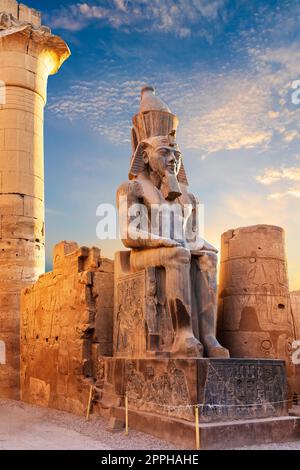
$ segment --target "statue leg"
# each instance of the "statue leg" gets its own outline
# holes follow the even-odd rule
[[[217,307],[217,257],[216,253],[207,251],[193,259],[196,274],[194,280],[195,284],[194,289],[195,291],[197,318],[193,325],[197,325],[200,340],[204,346],[205,354],[206,357],[229,357],[229,353],[227,349],[221,346],[216,337]]]
[[[174,357],[203,357],[203,347],[193,334],[191,312],[191,294],[190,263],[191,257],[189,251],[181,247],[175,248],[163,248],[143,250],[142,251],[134,250],[131,253],[131,265],[134,270],[140,270],[150,266],[160,267],[164,267],[166,272],[166,297],[171,314],[175,337],[171,352]]]

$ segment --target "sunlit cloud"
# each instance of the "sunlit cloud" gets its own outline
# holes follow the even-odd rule
[[[274,199],[276,200],[281,199],[285,197],[290,196],[298,198],[300,198],[300,188],[293,188],[295,189],[290,189],[286,191],[274,193],[270,193],[272,194],[268,195],[268,199]]]
[[[265,169],[263,175],[258,175],[256,178],[257,181],[265,185],[269,185],[276,182],[283,180],[295,181],[300,182],[300,167],[284,167],[280,169]]]
[[[205,155],[225,150],[253,149],[251,148],[267,149],[275,137],[285,146],[299,138],[300,131],[299,108],[291,109],[279,105],[279,90],[281,93],[288,76],[285,68],[281,78],[277,77],[275,86],[272,72],[266,64],[266,55],[262,55],[263,61],[255,54],[256,70],[252,68],[252,56],[249,57],[249,68],[219,73],[202,72],[197,69],[191,70],[188,76],[182,76],[181,72],[165,75],[163,83],[158,72],[152,72],[138,80],[131,80],[126,70],[119,71],[106,80],[101,79],[88,82],[75,82],[70,88],[69,93],[57,98],[49,104],[49,108],[54,114],[74,120],[84,116],[94,131],[100,133],[116,144],[129,143],[131,115],[128,110],[138,109],[138,99],[141,86],[147,83],[158,84],[158,94],[167,101],[173,111],[177,113],[181,120],[180,135],[182,145],[187,148],[198,149]],[[176,92],[180,88],[180,95]]]
[[[56,11],[50,16],[49,21],[53,28],[59,28],[74,31],[78,31],[87,28],[91,23],[95,23],[99,26],[109,26],[116,29],[121,29],[130,32],[136,31],[140,32],[151,31],[156,31],[164,33],[170,33],[183,38],[189,36],[193,33],[210,39],[211,35],[209,27],[213,21],[221,25],[226,16],[221,14],[228,1],[226,0],[163,0],[153,0],[149,1],[143,0],[136,0],[129,2],[122,0],[105,0],[100,2],[95,1],[91,2],[75,3],[73,5],[65,6]]]
[[[286,188],[286,186],[293,182],[300,183],[300,167],[283,167],[279,169],[265,169],[264,174],[256,176],[256,180],[260,183],[266,186],[270,186],[276,184],[281,184],[281,186],[285,186],[285,189],[271,193],[266,197],[270,200],[278,200],[283,198],[288,197],[300,198],[300,185]]]
[[[249,20],[244,16],[237,29],[229,23],[225,35],[219,37],[226,47],[217,54],[214,43],[228,20],[231,5],[243,5],[242,9],[256,9],[250,2],[179,0],[154,1],[94,0],[63,7],[50,18],[51,27],[83,32],[75,39],[97,38],[99,49],[93,48],[93,64],[84,65],[90,60],[89,51],[81,59],[82,73],[77,70],[73,77],[79,78],[68,83],[61,92],[49,98],[48,111],[55,124],[68,120],[82,127],[82,134],[91,129],[101,144],[91,155],[76,156],[72,161],[73,170],[89,183],[93,174],[110,175],[109,182],[117,187],[120,182],[114,175],[114,170],[119,161],[117,145],[125,145],[130,153],[131,116],[138,110],[141,86],[148,84],[156,86],[158,94],[180,118],[178,140],[187,161],[193,157],[199,160],[193,162],[194,174],[190,175],[191,190],[205,202],[209,200],[207,232],[205,236],[212,243],[219,246],[221,233],[231,228],[261,223],[279,225],[285,228],[288,239],[290,277],[294,284],[299,281],[300,246],[299,219],[300,173],[299,167],[300,107],[292,103],[293,83],[300,78],[300,48],[297,34],[300,5],[291,7],[284,1],[275,9],[266,4],[261,12],[259,6]],[[165,62],[164,45],[178,44],[182,55],[177,60],[176,55]],[[149,54],[149,40],[162,44],[162,49]],[[77,201],[92,199],[80,192]],[[91,185],[91,195],[99,190]],[[202,37],[213,45],[210,50]],[[110,257],[116,248],[112,244]],[[200,193],[206,184],[206,193]],[[105,35],[109,29],[109,41]],[[100,147],[103,141],[106,151]]]

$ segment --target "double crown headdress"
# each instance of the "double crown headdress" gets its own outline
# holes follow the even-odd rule
[[[146,168],[143,159],[143,153],[144,147],[148,139],[148,144],[155,143],[155,137],[159,137],[167,142],[172,146],[176,146],[175,141],[175,136],[179,121],[177,117],[173,114],[165,103],[155,95],[155,89],[150,86],[142,87],[141,94],[141,99],[140,110],[132,119],[133,125],[131,139],[132,137],[133,158],[132,156],[129,174],[129,178],[134,179]],[[177,178],[179,183],[188,185],[187,179],[183,163],[182,164]]]

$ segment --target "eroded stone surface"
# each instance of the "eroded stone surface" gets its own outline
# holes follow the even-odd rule
[[[0,396],[14,398],[19,397],[19,301],[21,288],[35,281],[45,270],[44,249],[44,172],[43,149],[43,117],[46,100],[47,81],[49,74],[55,73],[70,53],[63,40],[51,34],[50,29],[41,25],[41,16],[39,12],[13,0],[0,0],[0,81],[5,93],[1,94],[0,113],[0,280],[0,341],[4,341],[6,346],[6,364],[0,367]]]
[[[288,374],[291,393],[300,388],[299,377],[296,379],[297,370],[292,362],[292,344],[295,338],[288,281],[284,231],[280,227],[264,225],[259,225],[227,231],[222,236],[221,262],[219,292],[219,335],[225,345],[230,351],[231,357],[274,358],[285,360]]]
[[[297,340],[300,340],[300,291],[294,291],[290,293],[291,297],[291,303],[293,320],[295,329],[296,335],[295,334]]]
[[[106,385],[100,392],[100,407],[112,406],[111,394],[114,389],[116,399],[120,396],[120,402],[124,404],[124,396],[126,392],[130,409],[194,422],[194,405],[201,405],[199,409],[200,422],[207,423],[226,421],[275,417],[287,415],[287,386],[283,361],[271,360],[231,359],[169,359],[165,358],[141,359],[132,360],[128,359],[103,358],[104,366],[103,374]],[[113,388],[108,388],[109,382]]]
[[[93,378],[93,347],[98,355],[111,354],[112,348],[113,282],[113,262],[101,258],[99,248],[79,247],[75,242],[62,242],[54,248],[54,270],[41,276],[35,284],[22,291],[21,302],[21,399],[28,402],[81,414],[83,414],[87,403],[90,385],[94,383]]]

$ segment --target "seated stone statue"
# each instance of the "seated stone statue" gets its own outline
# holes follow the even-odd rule
[[[165,271],[164,286],[166,302],[172,320],[171,324],[174,332],[170,353],[173,357],[229,357],[228,351],[220,345],[215,336],[216,328],[217,289],[216,278],[217,250],[199,235],[197,216],[197,200],[188,190],[188,184],[180,151],[176,142],[176,131],[178,120],[164,103],[156,96],[153,87],[144,87],[142,91],[142,97],[140,111],[133,119],[134,126],[132,132],[133,155],[129,175],[129,181],[119,187],[117,195],[122,239],[125,246],[130,249],[130,271],[136,272],[149,268],[161,268]],[[148,331],[156,327],[147,324]]]

